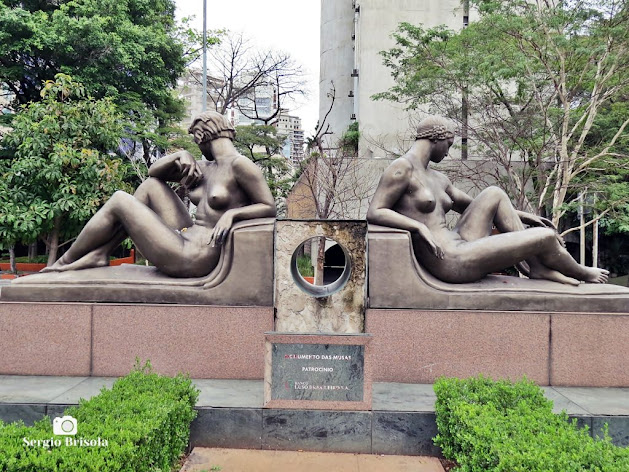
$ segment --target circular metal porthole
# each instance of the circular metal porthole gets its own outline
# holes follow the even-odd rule
[[[302,291],[311,296],[317,298],[324,298],[342,289],[350,278],[352,269],[350,256],[344,247],[337,242],[329,238],[321,237],[314,237],[302,242],[293,252],[291,259],[291,265],[290,270],[293,280]],[[313,278],[303,274],[304,270],[303,268],[308,259],[312,259],[312,253],[317,254],[318,245],[325,244],[326,263],[324,263],[324,275],[322,284],[315,284]]]

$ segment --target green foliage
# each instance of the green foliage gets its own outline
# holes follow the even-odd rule
[[[237,126],[236,131],[235,145],[238,150],[261,168],[270,189],[279,207],[287,196],[294,182],[287,160],[281,153],[286,137],[277,134],[277,127],[270,125],[251,124],[253,125]]]
[[[340,140],[340,146],[347,152],[353,152],[357,154],[360,135],[359,128],[359,123],[360,122],[356,121],[350,124],[346,132],[342,136]]]
[[[606,433],[603,439],[592,439],[586,429],[579,429],[574,422],[569,421],[566,414],[556,415],[552,413],[552,402],[544,398],[542,390],[531,382],[524,380],[514,383],[506,381],[494,381],[481,377],[463,380],[441,378],[433,385],[437,395],[436,410],[439,433],[434,442],[442,448],[445,457],[456,461],[461,472],[491,471],[498,472],[579,472],[586,471],[619,472],[629,470],[629,449],[614,447]]]
[[[30,260],[27,256],[18,257],[14,258],[16,263],[46,263],[49,256],[41,255],[40,256],[36,256]],[[0,263],[9,263],[9,255],[5,256],[4,254],[0,256]]]
[[[65,436],[53,436],[51,420],[47,417],[27,428],[23,423],[5,424],[0,421],[0,470],[8,472],[112,472],[116,471],[145,472],[169,471],[183,452],[188,441],[190,424],[196,415],[194,407],[199,394],[189,378],[178,376],[174,378],[163,377],[150,372],[150,363],[138,368],[125,377],[117,380],[111,390],[103,389],[100,394],[89,400],[81,400],[78,407],[69,408],[63,413],[77,419],[77,434],[71,439],[107,440],[107,447],[75,447],[65,445]],[[30,440],[61,439],[63,445],[46,447],[28,446],[23,442],[23,438]]]
[[[314,277],[314,269],[312,265],[310,256],[300,256],[297,258],[297,262],[298,272],[304,277]]]
[[[125,188],[124,178],[127,171],[125,163],[107,152],[117,147],[122,131],[119,115],[111,99],[96,100],[87,96],[85,89],[68,76],[59,73],[54,81],[47,81],[41,93],[42,100],[24,107],[12,122],[13,129],[4,137],[3,144],[13,157],[0,163],[0,250],[18,242],[29,243],[36,240],[38,236],[57,229],[65,237],[73,236],[115,190]]]
[[[614,154],[600,158],[587,172],[579,174],[577,181],[583,188],[587,188],[588,195],[596,195],[596,198],[589,198],[588,202],[592,205],[595,215],[607,211],[599,224],[606,234],[629,234],[629,160],[625,156],[629,156],[629,133],[624,133],[616,140],[615,145],[609,150]],[[593,152],[600,152],[610,140],[629,114],[629,89],[619,96],[619,100],[615,100],[602,109],[594,123],[587,140],[588,148]]]
[[[174,18],[175,4],[174,0],[64,0],[57,2],[19,2],[12,0],[1,0],[0,6],[0,80],[15,96],[15,105],[39,100],[42,82],[52,79],[58,72],[66,73],[85,85],[87,93],[97,98],[111,97],[118,106],[126,121],[126,130],[137,140],[151,141],[160,146],[161,127],[180,118],[183,111],[183,102],[172,93],[177,80],[184,70],[188,59],[193,59],[197,49],[198,35],[185,24],[177,25]]]

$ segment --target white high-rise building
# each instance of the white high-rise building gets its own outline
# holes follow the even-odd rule
[[[298,165],[304,157],[304,132],[301,125],[301,120],[299,117],[281,113],[276,123],[277,131],[278,136],[286,136],[285,144],[282,153],[285,157],[289,159],[293,165]]]

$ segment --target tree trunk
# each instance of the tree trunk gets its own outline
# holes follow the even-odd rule
[[[10,272],[14,274],[17,273],[16,263],[15,254],[15,246],[13,245],[12,244],[9,248],[10,268]]]
[[[316,265],[315,272],[315,285],[324,285],[323,281],[324,277],[324,267],[325,253],[325,249],[326,237],[318,237],[318,245]]]
[[[28,261],[31,262],[37,257],[37,240],[29,245],[28,252]]]
[[[56,216],[54,220],[53,230],[50,234],[49,239],[49,246],[48,244],[49,252],[48,257],[47,266],[51,266],[57,259],[57,254],[59,246],[59,240],[61,221],[61,216]]]
[[[147,139],[142,139],[143,154],[143,158],[146,164],[147,168],[150,168],[151,164],[150,144],[149,143]]]

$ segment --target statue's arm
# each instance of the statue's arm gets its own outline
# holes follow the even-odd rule
[[[182,150],[161,158],[151,165],[148,172],[149,176],[157,178],[164,181],[180,182],[188,187],[192,186],[202,178],[202,173],[194,157],[188,151]]]
[[[229,210],[234,216],[234,221],[238,221],[256,218],[276,217],[276,207],[274,199],[260,168],[247,158],[240,156],[234,163],[234,173],[237,181],[240,186],[249,197],[251,204],[246,206]]]
[[[398,228],[410,231],[416,231],[417,227],[417,222],[410,218],[397,212],[393,209],[408,187],[411,171],[410,165],[403,161],[397,160],[390,165],[384,172],[372,199],[366,217],[368,222],[379,225]]]
[[[447,180],[446,192],[450,197],[452,199],[453,203],[452,209],[457,213],[462,214],[472,202],[473,198],[466,193],[452,185],[448,178],[444,175],[443,177]]]
[[[241,156],[236,159],[233,164],[236,180],[240,186],[250,199],[251,203],[245,206],[229,209],[222,215],[214,228],[208,244],[213,246],[222,244],[225,240],[230,229],[234,222],[250,219],[276,217],[276,207],[274,199],[261,171],[253,162],[246,158]]]
[[[371,223],[405,230],[417,233],[427,242],[435,256],[440,258],[444,257],[443,250],[433,237],[431,232],[425,224],[399,213],[393,209],[408,187],[411,174],[411,167],[407,161],[399,159],[390,165],[385,171],[376,190],[367,213],[367,221]]]

